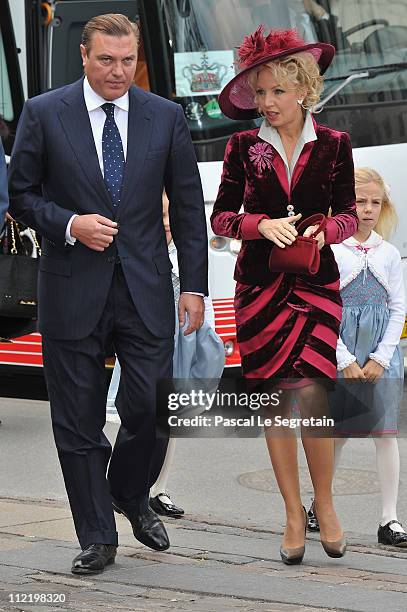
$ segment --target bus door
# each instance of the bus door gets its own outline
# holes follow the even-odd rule
[[[138,21],[139,17],[137,0],[61,0],[55,3],[53,18],[49,26],[49,50],[48,89],[54,89],[78,80],[83,74],[83,70],[79,47],[83,28],[87,21],[95,16],[108,13],[120,13],[125,15],[132,21]]]
[[[7,1],[3,4],[0,14],[0,136],[6,155],[10,155],[15,132],[24,101],[23,90],[19,67],[18,56],[16,47],[10,7]],[[4,317],[0,317],[0,364],[4,359],[8,359],[9,343],[3,339],[33,331],[36,323],[30,319]],[[0,244],[0,257],[2,252]]]
[[[6,154],[10,155],[18,120],[21,113],[24,101],[24,96],[19,66],[18,57],[10,8],[8,0],[5,0],[0,11],[0,135]]]

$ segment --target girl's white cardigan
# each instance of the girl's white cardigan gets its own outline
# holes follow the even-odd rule
[[[399,342],[405,318],[405,312],[404,289],[400,253],[393,245],[386,241],[376,232],[372,231],[369,238],[361,245],[370,249],[365,253],[355,247],[361,244],[352,237],[347,239],[343,243],[331,245],[339,268],[340,276],[340,289],[344,288],[364,270],[369,269],[376,278],[387,291],[387,306],[390,312],[390,316],[387,328],[381,341],[374,352],[369,354],[370,358],[376,361],[386,369],[388,368],[395,349]],[[356,361],[356,357],[349,352],[340,337],[337,346],[337,367],[339,371]],[[358,364],[362,367],[366,364]]]

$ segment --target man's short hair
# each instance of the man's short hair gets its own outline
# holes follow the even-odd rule
[[[95,32],[99,32],[105,35],[121,37],[134,34],[138,44],[139,40],[139,28],[137,24],[130,21],[126,15],[111,13],[93,17],[85,25],[83,30],[81,43],[86,49],[87,54],[89,54],[92,38]]]

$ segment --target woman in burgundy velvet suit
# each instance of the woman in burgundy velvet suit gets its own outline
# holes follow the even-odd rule
[[[286,388],[278,409],[281,414],[290,415],[294,393],[302,416],[328,415],[326,390],[336,377],[336,347],[342,310],[339,292],[339,272],[329,244],[341,242],[355,232],[357,224],[355,208],[354,177],[351,143],[348,135],[316,124],[309,110],[318,102],[322,87],[322,74],[333,59],[334,47],[320,43],[306,44],[295,30],[273,31],[265,38],[261,26],[252,35],[246,37],[238,50],[241,71],[222,91],[219,101],[223,114],[235,119],[254,118],[258,112],[265,117],[260,128],[234,134],[227,145],[221,183],[211,219],[213,231],[217,234],[243,240],[234,275],[237,282],[235,300],[237,334],[242,360],[243,373],[246,378],[267,380],[269,387]],[[301,563],[304,554],[306,514],[301,502],[295,433],[290,428],[266,429],[267,445],[279,487],[284,499],[287,519],[281,551],[282,560],[288,564]],[[321,530],[321,542],[328,555],[339,558],[345,553],[346,542],[333,506],[331,489],[333,469],[333,438],[313,436],[302,428],[303,444],[315,492],[315,504]],[[284,248],[296,239],[295,222],[317,213],[328,214],[330,207],[333,215],[328,218],[326,229],[317,236],[321,260],[319,271],[315,275],[271,273],[267,264],[273,249]],[[310,225],[303,234],[309,236],[317,228]]]

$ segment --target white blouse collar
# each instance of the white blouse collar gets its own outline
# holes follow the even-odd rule
[[[378,246],[383,242],[383,237],[373,230],[372,230],[367,240],[361,243],[360,241],[356,240],[353,236],[343,241],[343,244],[349,247],[356,247],[360,246],[370,248]]]
[[[278,130],[270,125],[266,119],[264,119],[258,133],[259,138],[271,144],[277,151],[283,160],[286,167],[288,176],[290,177],[300,156],[304,146],[307,143],[317,140],[317,137],[311,113],[307,111],[301,135],[298,140],[290,164],[288,164],[287,157]]]

